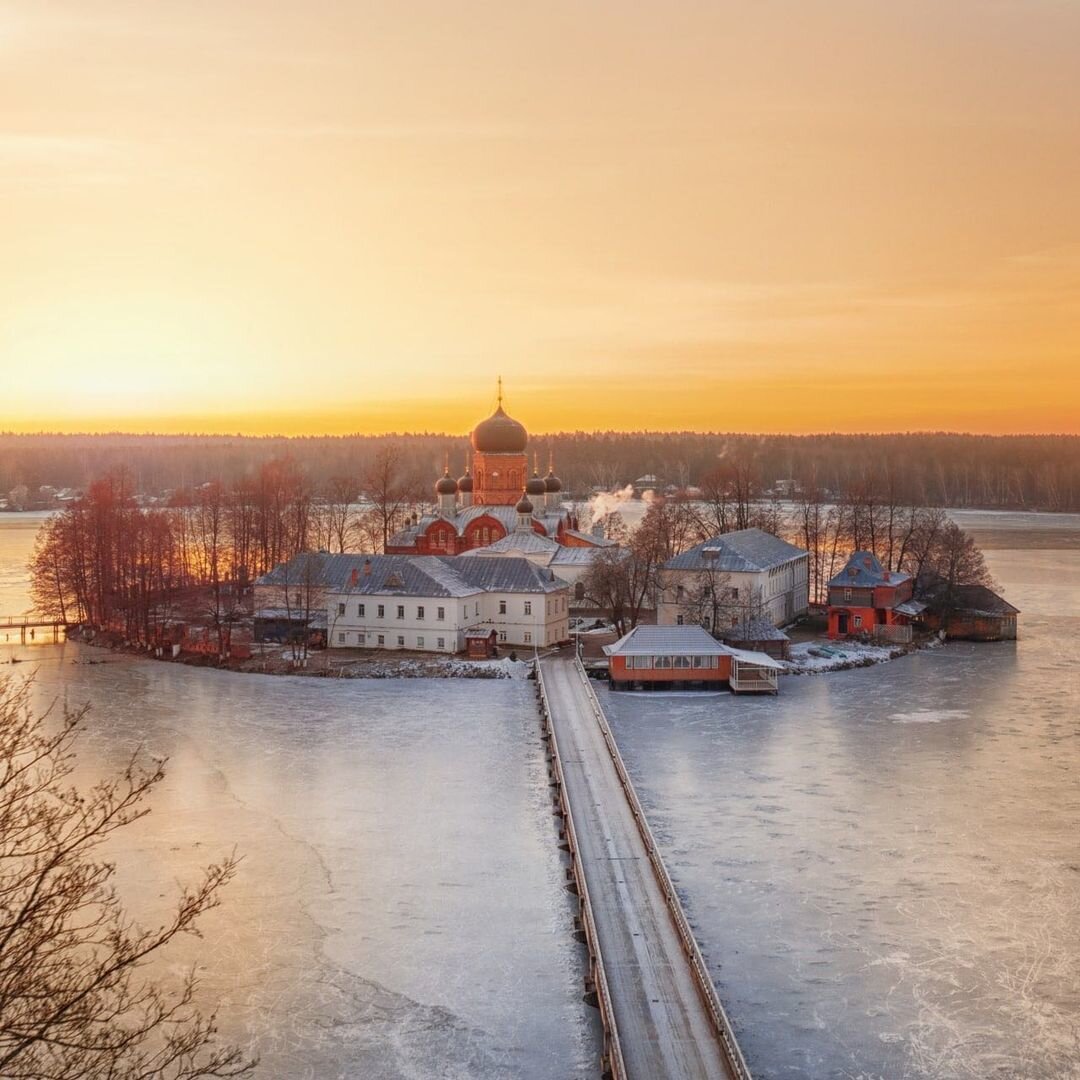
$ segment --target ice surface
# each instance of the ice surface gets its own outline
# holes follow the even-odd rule
[[[87,775],[116,768],[135,745],[170,758],[166,780],[154,795],[152,815],[123,833],[116,851],[123,893],[147,920],[204,864],[235,846],[245,860],[220,909],[205,918],[205,936],[171,952],[167,972],[190,960],[204,965],[207,999],[223,1001],[220,1026],[263,1058],[258,1075],[271,1078],[568,1077],[593,1075],[599,1055],[595,1012],[583,1004],[584,949],[571,939],[573,910],[563,882],[532,685],[522,680],[326,680],[237,674],[126,658],[69,645],[38,650],[40,695],[94,703],[81,762]],[[105,655],[108,663],[72,663]]]
[[[779,1080],[813,1077],[905,1078],[1078,1077],[1080,1069],[1080,551],[993,551],[990,567],[1022,614],[1020,642],[982,645],[956,643],[870,668],[783,680],[778,698],[601,693],[619,743],[755,1076]]]

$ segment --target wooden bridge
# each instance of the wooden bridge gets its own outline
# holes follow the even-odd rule
[[[750,1075],[602,711],[579,661],[552,657],[537,662],[538,695],[550,745],[552,778],[558,790],[558,809],[565,822],[562,836],[571,856],[571,885],[579,895],[581,928],[590,953],[590,990],[595,994],[605,1030],[603,1072],[614,1080],[721,1079],[749,1080]]]
[[[66,623],[51,616],[30,613],[28,614],[0,616],[0,643],[8,642],[14,633],[19,633],[20,643],[36,640],[38,630],[51,631],[52,641],[59,641],[61,632],[66,629]]]

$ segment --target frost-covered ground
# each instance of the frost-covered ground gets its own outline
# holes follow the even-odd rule
[[[377,1080],[431,1077],[563,1078],[593,1076],[599,1055],[595,1011],[583,1004],[584,951],[572,938],[572,898],[565,892],[532,684],[519,679],[333,680],[247,675],[159,663],[68,645],[31,650],[39,666],[39,696],[94,704],[81,757],[88,776],[118,768],[135,745],[171,758],[150,817],[123,833],[116,851],[123,893],[147,919],[206,863],[235,845],[244,860],[219,909],[205,918],[205,940],[188,942],[169,962],[196,959],[204,966],[207,997],[222,1000],[222,1030],[262,1055],[258,1075],[275,1080],[343,1078]]]
[[[906,649],[896,646],[878,646],[853,642],[834,643],[823,641],[795,643],[791,646],[788,673],[803,674],[842,670],[854,667],[882,663],[903,655]],[[830,652],[822,655],[822,645],[828,645]]]
[[[990,567],[1022,613],[1020,642],[983,645],[956,643],[877,666],[810,679],[784,679],[777,698],[615,693],[597,689],[755,1076],[776,1080],[800,1078],[1067,1078],[1080,1073],[1080,551],[993,551]]]

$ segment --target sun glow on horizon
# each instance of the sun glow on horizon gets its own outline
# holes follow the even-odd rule
[[[0,430],[318,433],[469,430],[492,402],[495,374],[506,376],[510,409],[532,430],[873,431],[1080,432],[1080,138],[1071,104],[1080,55],[1080,8],[1047,0],[989,7],[974,0],[925,9],[835,0],[734,10],[684,2],[615,8],[520,4],[495,21],[487,5],[416,0],[380,13],[330,0],[261,10],[227,0],[211,9],[164,0],[151,11],[114,0],[0,0],[5,97],[0,107]]]

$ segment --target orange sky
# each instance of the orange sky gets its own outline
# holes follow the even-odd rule
[[[571,2],[164,0],[0,0],[0,429],[284,431],[465,430],[492,405],[495,374],[506,378],[508,407],[532,429],[661,427],[773,431],[939,429],[1080,432],[1080,5],[1067,0],[822,0]]]

